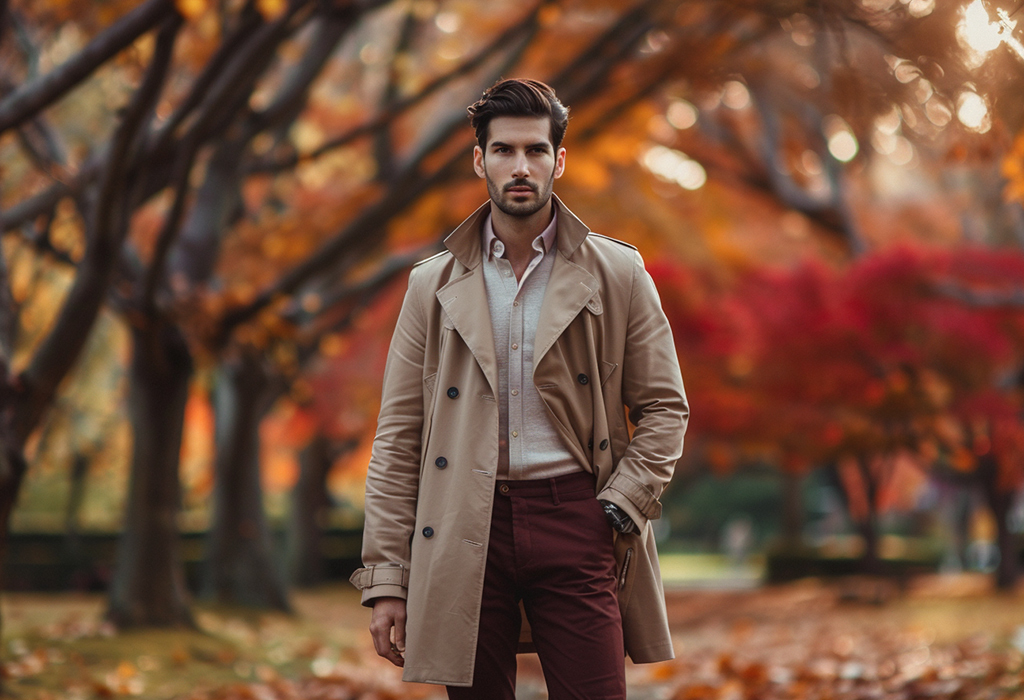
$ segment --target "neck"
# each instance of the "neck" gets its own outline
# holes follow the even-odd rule
[[[503,212],[495,206],[491,206],[491,224],[496,237],[506,246],[506,255],[514,265],[520,257],[528,261],[533,257],[532,243],[545,229],[550,224],[553,214],[553,200],[549,200],[547,204],[532,215],[525,217],[511,216]]]

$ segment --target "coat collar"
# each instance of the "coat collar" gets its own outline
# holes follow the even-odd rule
[[[491,203],[489,200],[482,205],[445,238],[444,243],[456,259],[468,269],[472,269],[480,265],[482,258],[482,229],[483,221],[490,212]],[[577,217],[573,214],[557,196],[552,193],[552,198],[558,213],[556,245],[564,257],[571,258],[590,232],[589,228]]]
[[[445,245],[464,268],[463,272],[439,289],[436,295],[450,322],[469,348],[485,375],[496,397],[498,389],[498,373],[491,320],[482,267],[481,227],[491,204],[487,202],[479,208],[445,239]],[[589,229],[558,198],[552,195],[558,211],[556,254],[539,316],[534,343],[534,368],[538,366],[545,355],[572,321],[588,303],[594,313],[601,313],[599,300],[592,301],[600,288],[596,278],[583,267],[571,260],[573,255],[589,234]]]

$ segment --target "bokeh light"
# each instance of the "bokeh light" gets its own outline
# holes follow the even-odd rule
[[[689,190],[696,190],[702,187],[707,181],[707,175],[705,169],[698,163],[680,151],[656,144],[647,150],[641,160],[643,166],[660,179],[678,184],[682,188]]]
[[[991,119],[988,107],[983,97],[977,93],[970,90],[966,90],[958,96],[957,119],[968,129],[980,133],[986,133],[991,127]]]

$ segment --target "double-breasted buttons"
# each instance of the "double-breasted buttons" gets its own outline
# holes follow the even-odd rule
[[[456,399],[459,395],[459,389],[453,386],[447,390],[447,396],[451,399]]]
[[[577,377],[578,382],[582,385],[585,385],[589,383],[589,378],[585,373],[580,373]]]
[[[600,444],[599,446],[600,450],[606,450],[609,444],[609,442],[607,439],[603,439]]]
[[[443,456],[439,456],[435,461],[435,466],[440,469],[443,469],[447,467],[448,463],[447,459]]]
[[[503,494],[507,494],[508,493],[510,489],[508,485],[507,484],[503,484],[499,487],[499,491]]]
[[[428,526],[428,527],[423,528],[422,533],[424,537],[429,538],[433,536],[434,532],[433,528]]]

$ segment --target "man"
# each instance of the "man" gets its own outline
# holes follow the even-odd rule
[[[567,111],[547,85],[531,80],[504,80],[491,87],[468,111],[477,135],[473,167],[486,184],[491,199],[444,240],[448,250],[415,266],[389,351],[380,415],[366,485],[363,567],[351,578],[373,610],[370,628],[377,653],[404,668],[404,680],[446,684],[450,699],[513,700],[517,651],[537,649],[551,698],[625,698],[624,655],[642,663],[673,658],[650,519],[660,516],[659,497],[681,452],[688,411],[671,334],[652,281],[634,247],[593,233],[552,194],[553,181],[565,171]],[[630,436],[624,406],[635,428]]]

